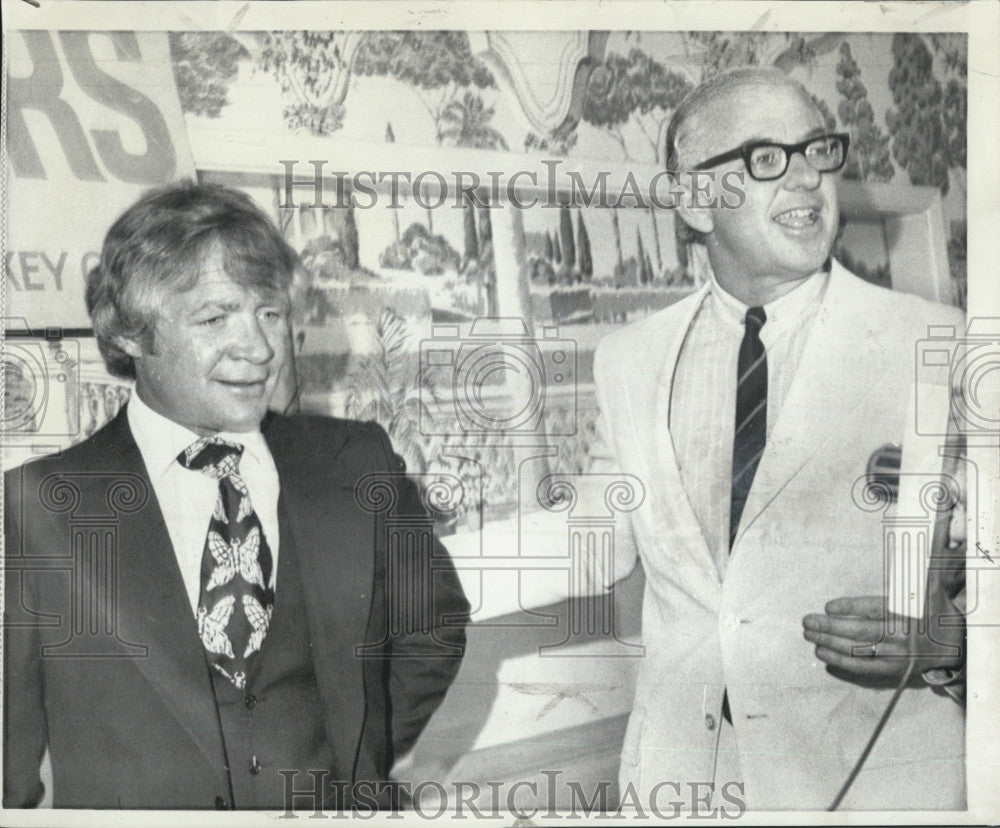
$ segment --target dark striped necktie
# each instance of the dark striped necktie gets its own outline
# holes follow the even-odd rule
[[[732,471],[730,526],[730,547],[734,540],[757,467],[764,450],[766,438],[768,377],[766,354],[759,335],[767,318],[763,307],[752,307],[747,310],[744,323],[745,330],[738,357],[738,377]]]

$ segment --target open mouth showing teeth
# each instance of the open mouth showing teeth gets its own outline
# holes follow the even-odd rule
[[[819,220],[820,212],[817,208],[797,208],[780,213],[773,218],[774,221],[784,226],[792,228],[805,228],[814,226]]]

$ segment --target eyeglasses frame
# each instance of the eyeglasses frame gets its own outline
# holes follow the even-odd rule
[[[804,150],[813,142],[824,139],[837,138],[843,145],[843,156],[840,164],[836,167],[819,172],[836,172],[843,168],[846,162],[850,144],[850,135],[844,131],[813,136],[800,142],[788,144],[775,141],[748,141],[734,149],[712,157],[696,165],[691,169],[698,171],[706,169],[731,160],[742,159],[751,178],[758,181],[775,180],[782,177],[787,171],[792,155],[799,153],[809,162]],[[751,169],[751,158],[753,151],[763,147],[779,147],[785,154],[785,164],[780,173],[764,178],[760,178],[754,175]]]

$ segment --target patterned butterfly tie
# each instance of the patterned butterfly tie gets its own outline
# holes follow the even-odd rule
[[[210,521],[201,565],[200,590],[197,617],[199,633],[210,664],[239,689],[245,688],[249,658],[261,648],[273,611],[274,595],[269,583],[273,564],[271,554],[245,483],[239,473],[239,463],[243,450],[242,446],[213,437],[199,439],[178,456],[178,462],[186,468],[204,473],[219,482],[218,498]]]

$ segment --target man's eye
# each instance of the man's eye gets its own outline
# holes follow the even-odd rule
[[[757,165],[765,167],[773,167],[778,165],[779,161],[779,154],[777,150],[770,149],[756,151],[753,157],[753,162]]]
[[[222,315],[217,315],[200,321],[199,325],[207,327],[217,327],[221,325],[225,317]]]
[[[828,157],[833,155],[837,152],[838,142],[832,139],[827,139],[810,145],[807,150],[812,156]]]
[[[285,313],[283,310],[276,308],[270,308],[262,311],[260,315],[265,319],[269,321],[282,321],[285,317]]]

